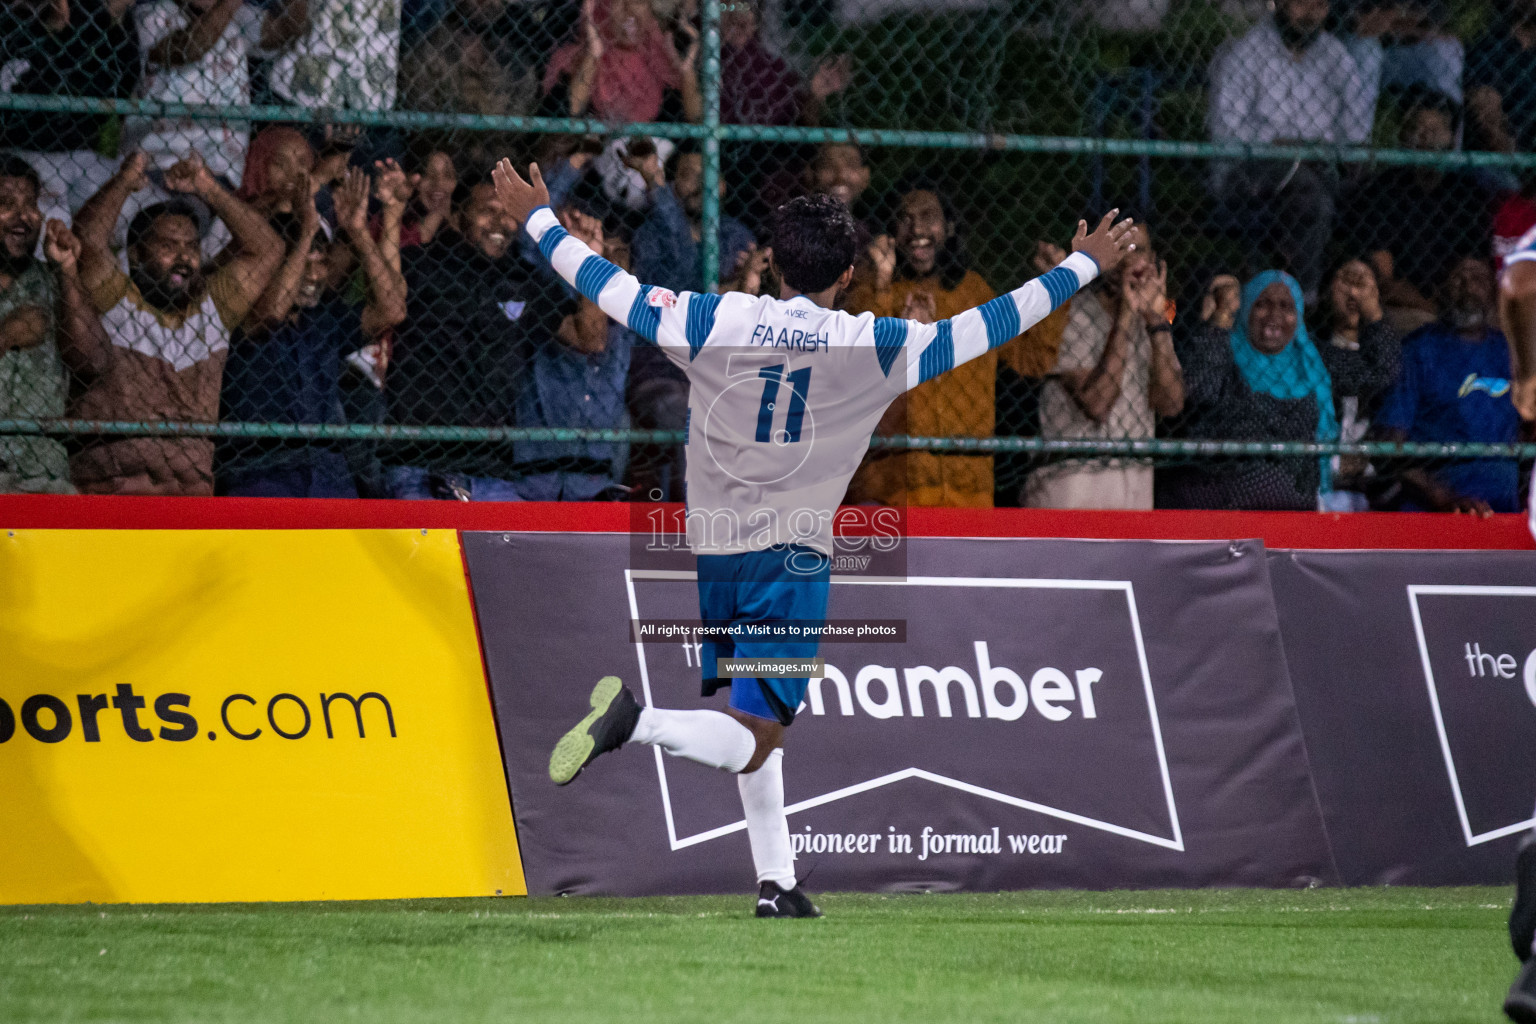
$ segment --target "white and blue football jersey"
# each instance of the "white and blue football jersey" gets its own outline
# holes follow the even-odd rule
[[[1536,261],[1536,227],[1533,227],[1520,237],[1503,259],[1504,265],[1522,261]],[[1528,495],[1528,527],[1533,537],[1536,538],[1536,467],[1533,468]]]
[[[645,285],[567,233],[547,206],[533,212],[525,227],[557,272],[610,316],[658,346],[684,371],[690,383],[686,468],[687,538],[695,554],[735,554],[793,542],[833,554],[833,518],[884,411],[903,392],[1005,343],[1044,318],[1098,274],[1097,263],[1084,253],[1074,253],[1048,273],[979,307],[933,324],[826,309],[801,296],[786,300],[736,293],[676,293]]]

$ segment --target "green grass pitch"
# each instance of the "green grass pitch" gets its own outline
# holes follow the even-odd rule
[[[622,1021],[631,1024],[727,1024],[731,1022],[1169,1022],[1327,1022],[1331,1024],[1494,1022],[1516,966],[1504,929],[1512,891],[1503,888],[1295,890],[1291,891],[1034,892],[980,895],[818,895],[827,917],[819,921],[756,921],[750,897],[484,899],[263,905],[0,907],[0,1022],[132,1021],[189,1022],[343,1021],[394,1022]]]

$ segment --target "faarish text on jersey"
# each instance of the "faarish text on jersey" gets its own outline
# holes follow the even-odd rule
[[[750,344],[762,347],[783,348],[796,351],[809,352],[824,351],[829,348],[829,333],[814,333],[799,329],[780,328],[776,333],[772,325],[758,324],[754,328]]]

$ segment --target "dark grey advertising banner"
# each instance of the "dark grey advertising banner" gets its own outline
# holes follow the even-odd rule
[[[1286,886],[1337,883],[1291,688],[1264,550],[1257,542],[1211,543],[912,538],[902,577],[833,577],[828,616],[840,622],[904,622],[899,642],[824,642],[825,674],[814,682],[786,743],[784,776],[797,870],[816,890],[988,890],[1034,887]],[[685,555],[678,568],[635,568],[626,534],[466,533],[463,538],[530,893],[726,893],[750,888],[754,876],[734,778],[639,746],[598,759],[570,787],[555,788],[545,771],[554,741],[585,713],[589,690],[601,676],[619,675],[646,705],[721,708],[724,697],[700,697],[699,646],[681,639],[635,642],[632,623],[697,619],[696,586]]]
[[[1318,791],[1337,865],[1347,884],[1504,884],[1512,881],[1516,836],[1531,827],[1536,794],[1536,552],[1270,551],[1268,557],[1291,676]]]

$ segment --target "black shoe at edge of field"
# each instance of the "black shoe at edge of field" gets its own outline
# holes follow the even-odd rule
[[[776,883],[770,881],[762,883],[759,892],[756,907],[756,917],[761,918],[818,918],[822,916],[822,912],[810,899],[799,885],[787,891]]]
[[[589,699],[591,711],[574,727],[562,736],[551,753],[548,774],[557,785],[567,785],[597,756],[618,748],[630,739],[638,722],[641,709],[630,690],[616,677],[608,676],[599,681]]]
[[[1516,887],[1515,898],[1509,920],[1509,933],[1516,956],[1523,962],[1532,958],[1532,944],[1536,937],[1536,832],[1525,834],[1518,847],[1516,866]]]
[[[1503,1008],[1506,1015],[1517,1024],[1536,1024],[1536,957],[1527,960],[1508,993]]]

